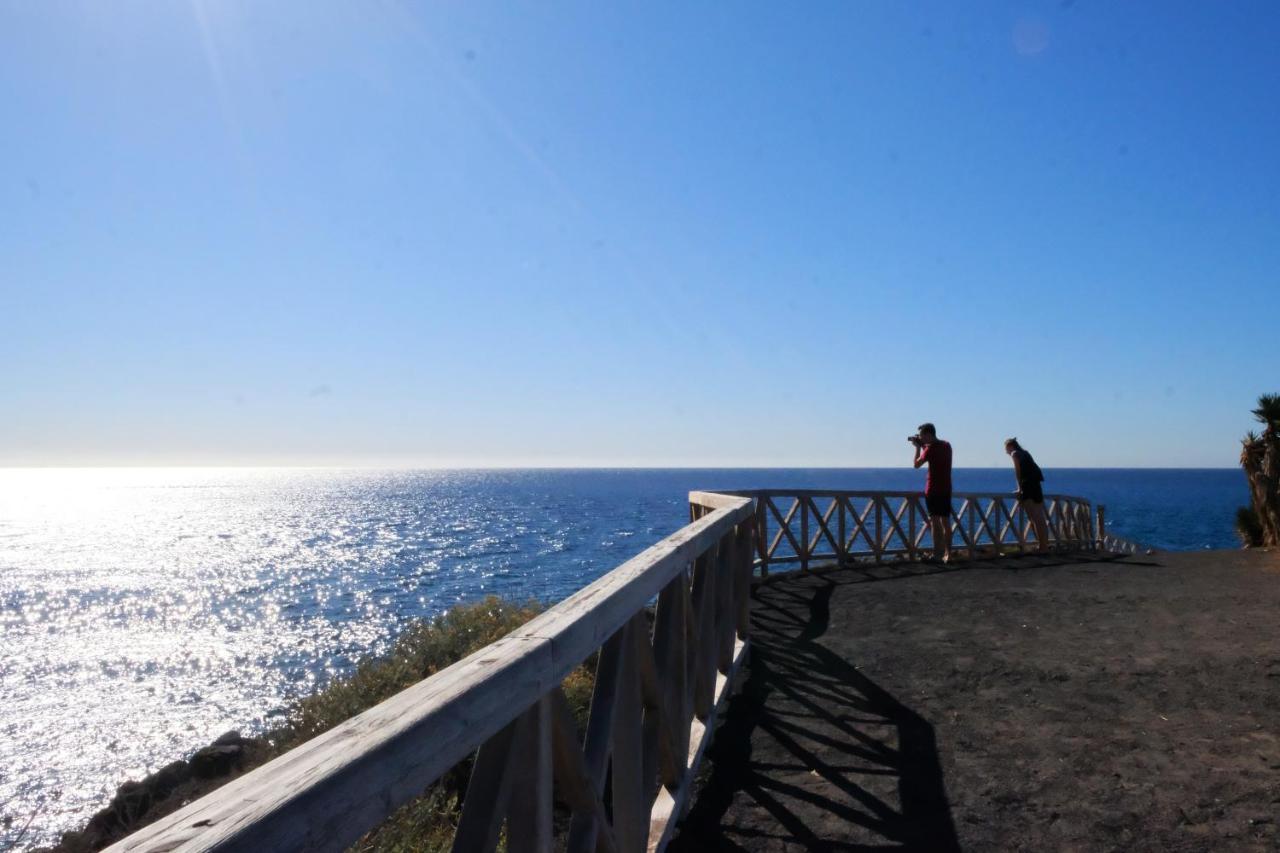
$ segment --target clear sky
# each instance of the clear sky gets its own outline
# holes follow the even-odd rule
[[[1276,351],[1280,290],[1280,5],[1260,3],[490,3],[0,0],[0,465],[194,464],[563,465],[898,465],[910,462],[905,436],[927,418],[955,443],[957,465],[1006,465],[999,443],[1016,433],[1045,466],[1232,466],[1257,393],[1280,390]]]

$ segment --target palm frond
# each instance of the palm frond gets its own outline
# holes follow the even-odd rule
[[[1258,406],[1251,411],[1255,418],[1269,429],[1276,429],[1280,424],[1280,394],[1261,394],[1258,399]]]

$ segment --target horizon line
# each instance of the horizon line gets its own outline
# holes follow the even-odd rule
[[[250,470],[345,471],[521,471],[534,470],[557,471],[663,471],[756,470],[762,471],[811,470],[825,471],[884,470],[915,470],[912,466],[900,465],[652,465],[609,465],[605,464],[571,465],[540,464],[522,465],[438,465],[316,464],[312,465],[227,463],[185,464],[126,464],[108,463],[89,465],[63,464],[0,464],[0,471],[73,470]],[[1099,470],[1150,471],[1174,470],[1189,471],[1215,471],[1240,470],[1240,466],[1166,465],[1119,466],[1082,465],[1043,466],[1047,470]],[[1011,466],[999,465],[981,466],[955,466],[954,470],[1001,470]]]

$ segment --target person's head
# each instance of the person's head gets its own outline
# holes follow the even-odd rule
[[[937,439],[937,433],[934,424],[927,422],[919,425],[917,433],[921,440],[927,443]]]
[[[1004,449],[1007,454],[1012,454],[1014,451],[1022,449],[1016,438],[1007,438],[1004,444]]]

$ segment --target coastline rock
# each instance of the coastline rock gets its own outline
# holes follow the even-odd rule
[[[245,746],[249,741],[241,736],[241,733],[237,730],[231,730],[219,736],[213,743],[212,746]]]
[[[238,768],[243,763],[243,748],[238,745],[213,745],[198,750],[191,758],[188,763],[192,775],[200,779],[210,779],[225,775]]]
[[[153,820],[216,787],[243,767],[248,759],[269,748],[266,741],[244,737],[235,730],[224,733],[211,744],[196,751],[189,759],[175,761],[140,780],[130,780],[119,786],[109,805],[92,816],[82,830],[64,833],[59,844],[50,849],[51,853],[82,853],[100,850]]]

